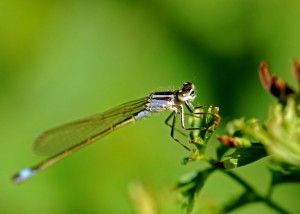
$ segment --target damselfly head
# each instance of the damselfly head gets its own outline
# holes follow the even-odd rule
[[[189,82],[186,82],[183,84],[183,88],[180,90],[178,90],[177,95],[178,100],[183,102],[188,101],[193,102],[196,97],[195,91],[195,87],[193,83]]]

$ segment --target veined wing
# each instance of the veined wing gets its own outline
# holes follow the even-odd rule
[[[123,125],[127,121],[128,123],[134,121],[133,115],[143,110],[147,102],[147,98],[143,98],[133,101],[129,102],[107,111],[106,112],[94,115],[48,130],[43,133],[35,140],[34,145],[34,151],[39,154],[46,155],[51,155],[59,153],[69,149],[73,147],[78,147],[82,144],[87,144],[100,138],[104,136],[112,131],[116,128]]]

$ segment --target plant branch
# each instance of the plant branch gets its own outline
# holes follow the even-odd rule
[[[255,196],[255,200],[252,201],[254,202],[261,201],[265,203],[270,207],[276,210],[281,213],[286,214],[290,213],[288,212],[282,208],[277,205],[276,203],[272,202],[268,196],[264,197],[259,194],[247,183],[239,177],[234,173],[230,171],[226,171],[225,173],[230,176],[230,177],[238,182],[245,188],[247,193],[252,195]],[[225,171],[223,170],[222,170],[223,172]]]

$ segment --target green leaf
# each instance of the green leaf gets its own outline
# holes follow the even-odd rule
[[[243,148],[236,149],[232,154],[226,156],[229,157],[231,157],[223,162],[224,168],[227,169],[235,168],[243,166],[254,162],[262,158],[267,156],[267,153],[263,145],[259,143],[252,143],[252,145],[251,147]]]
[[[220,122],[220,117],[218,113],[219,112],[219,108],[217,107],[209,106],[207,110],[206,110],[202,107],[200,107],[196,109],[194,114],[189,117],[189,124],[194,128],[201,128],[199,129],[190,131],[189,135],[191,140],[191,143],[193,143],[197,146],[198,143],[201,146],[205,145],[209,139],[215,129],[219,126]]]
[[[278,103],[272,106],[269,111],[269,117],[266,123],[263,125],[257,121],[253,120],[254,121],[234,120],[233,123],[235,128],[243,131],[244,133],[262,143],[273,160],[284,163],[300,167],[300,112],[300,106],[297,102],[296,97],[290,96],[286,99],[286,104]]]
[[[211,174],[211,173],[216,169],[212,168],[205,169],[207,170],[197,172],[197,173],[185,176],[183,179],[176,184],[175,189],[179,190],[182,195],[183,196],[185,201],[183,204],[187,209],[187,211],[189,214],[192,210],[197,197],[204,184],[206,180]]]
[[[289,165],[281,164],[275,163],[277,164],[272,164],[269,168],[270,172],[271,170],[272,178],[272,186],[283,183],[297,182],[298,184],[300,181],[300,168],[298,167],[291,166]]]
[[[219,126],[221,119],[218,113],[219,113],[219,108],[217,107],[210,106],[206,109],[205,107],[200,107],[196,108],[194,113],[192,114],[188,114],[189,118],[189,124],[191,128],[196,128],[196,130],[190,130],[189,133],[190,143],[194,145],[195,147],[191,153],[189,157],[185,157],[182,164],[186,164],[192,161],[196,161],[201,160],[209,161],[211,158],[206,155],[206,152],[207,144],[215,129]]]
[[[234,199],[234,198],[227,203],[223,208],[223,213],[227,213],[233,210],[250,203],[259,201],[262,199],[252,192],[248,192],[248,191],[240,195]]]

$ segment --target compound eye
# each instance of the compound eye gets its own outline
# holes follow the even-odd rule
[[[190,90],[191,90],[192,84],[189,82],[187,82],[183,84],[183,90],[187,91]]]
[[[195,99],[195,94],[194,85],[190,82],[185,82],[187,83],[183,83],[183,87],[182,89],[178,91],[178,95],[177,96],[179,100],[184,102],[188,100],[192,100]]]
[[[187,97],[187,93],[181,90],[180,90],[177,96],[180,101],[185,101]]]

